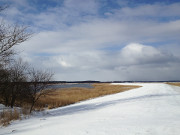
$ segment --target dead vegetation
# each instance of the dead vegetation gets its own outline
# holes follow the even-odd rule
[[[112,94],[121,92],[135,88],[141,87],[139,86],[118,85],[102,84],[104,83],[100,84],[93,84],[94,88],[66,88],[59,90],[52,90],[50,94],[40,98],[38,102],[36,103],[35,107],[36,109],[41,108],[48,107],[49,109],[58,107],[65,106],[71,104],[77,103],[77,102],[85,100],[102,96]]]
[[[12,110],[3,110],[0,114],[0,119],[1,117],[0,121],[0,125],[6,126],[9,125],[10,121],[19,119],[20,117],[20,115],[19,110],[18,112],[15,108],[14,110],[10,109]]]
[[[168,82],[167,84],[176,86],[180,86],[180,82]]]
[[[26,118],[28,117],[30,113],[29,114],[29,109],[25,108],[23,108],[19,109],[15,108],[13,109],[6,109],[1,112],[0,113],[0,127],[1,125],[3,126],[7,126],[9,125],[11,121],[17,120],[21,120],[22,118]]]

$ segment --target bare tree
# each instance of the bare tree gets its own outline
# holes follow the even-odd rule
[[[23,83],[27,82],[27,73],[28,65],[27,63],[22,61],[22,59],[18,59],[18,60],[14,62],[10,68],[9,72],[10,74],[9,78],[10,82],[10,87],[11,89],[9,95],[10,93],[10,106],[13,107],[17,98],[22,96],[23,90],[24,90],[23,87],[24,87]]]
[[[13,62],[7,70],[4,69],[1,76],[2,76],[1,83],[1,95],[3,98],[6,106],[11,106],[12,109],[14,105],[17,98],[21,99],[23,99],[18,97],[22,97],[22,93],[24,92],[24,84],[27,80],[27,67],[28,67],[27,63],[23,62],[22,59],[20,59],[18,60]]]
[[[13,47],[16,45],[18,45],[23,42],[27,40],[32,34],[29,32],[27,32],[27,27],[23,26],[15,25],[6,24],[8,23],[3,20],[1,20],[0,23],[0,62],[1,62],[0,64],[2,64],[2,62],[7,61],[9,60],[9,56],[10,56],[14,54]],[[0,12],[1,12],[5,9],[9,7],[7,5],[3,5],[1,6],[0,7]]]
[[[14,54],[14,52],[12,48],[16,45],[17,45],[25,41],[29,38],[31,34],[27,33],[26,31],[27,27],[15,25],[16,26],[9,26],[2,22],[0,24],[0,55],[1,61],[7,61],[9,57],[10,56]]]
[[[15,50],[14,52],[13,47],[25,41],[29,38],[31,34],[27,32],[27,27],[23,26],[15,25],[11,25],[6,22],[7,21],[1,20],[0,21],[0,96],[4,101],[6,106],[10,106],[13,107],[18,94],[16,94],[20,92],[20,82],[24,81],[25,77],[24,70],[25,70],[25,66],[23,65],[22,61],[13,62],[12,60],[12,56],[15,54]],[[0,5],[0,13],[7,8],[8,8],[8,5]],[[11,68],[8,67],[9,63],[11,66]]]
[[[1,68],[0,69],[0,100],[1,98],[0,103],[2,103],[6,106],[10,105],[9,104],[9,84],[8,86],[9,82],[9,71],[7,69]]]
[[[30,112],[31,114],[31,110],[32,111],[35,104],[39,99],[40,97],[44,95],[44,96],[48,94],[50,92],[46,90],[47,86],[49,82],[50,81],[51,81],[53,74],[49,72],[46,71],[36,70],[34,68],[30,70],[29,75],[29,79],[31,83],[29,92],[29,96],[31,103]]]
[[[29,99],[31,103],[30,112],[32,111],[35,104],[39,99],[40,97],[49,93],[45,88],[47,87],[48,83],[52,78],[52,73],[45,71],[35,70],[34,68],[32,69],[27,73],[27,64],[23,62],[20,60],[13,62],[11,59],[11,55],[12,57],[15,53],[14,49],[13,51],[14,46],[18,45],[23,42],[27,40],[32,34],[27,32],[27,27],[16,25],[9,25],[3,21],[0,21],[0,73],[0,97],[4,97],[2,98],[5,102],[5,105],[13,107],[15,104],[15,102],[18,98],[20,102],[21,101],[25,98]],[[5,6],[0,6],[0,12],[8,7]],[[5,66],[6,64],[11,65],[10,67]]]

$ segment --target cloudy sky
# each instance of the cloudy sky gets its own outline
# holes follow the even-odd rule
[[[102,81],[129,80],[145,80],[180,80],[180,0],[0,0],[0,4],[6,4],[10,5],[8,9],[0,14],[0,17],[9,23],[18,23],[29,27],[29,30],[35,34],[27,41],[16,47],[21,56],[24,60],[37,67],[42,69],[44,68],[53,71],[55,75],[54,80],[66,80],[70,81],[77,80],[98,80]]]

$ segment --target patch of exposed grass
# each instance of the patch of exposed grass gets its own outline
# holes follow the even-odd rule
[[[29,117],[30,113],[29,112],[29,108],[18,108],[20,109],[14,108],[15,109],[8,108],[10,109],[5,109],[1,112],[0,113],[0,126],[7,126],[12,122],[10,121],[18,120],[22,120],[20,119],[25,118]]]
[[[139,86],[118,85],[102,84],[104,83],[100,84],[93,84],[94,88],[63,88],[65,89],[56,90],[52,91],[51,94],[44,97],[41,97],[39,101],[36,104],[36,108],[48,107],[49,109],[58,107],[65,106],[71,104],[76,103],[80,101],[87,100],[89,99],[98,97],[106,95],[113,94],[121,92],[135,88],[141,87]]]
[[[12,120],[15,120],[20,119],[20,114],[18,110],[16,109],[11,110],[13,109],[9,110],[4,110],[1,112],[0,113],[0,125],[6,126],[9,125]]]
[[[176,86],[180,86],[180,82],[168,82],[167,84]]]

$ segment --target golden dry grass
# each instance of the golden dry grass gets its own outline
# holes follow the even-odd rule
[[[176,86],[180,86],[180,82],[168,82],[167,84]]]
[[[48,95],[44,97],[41,97],[39,101],[37,102],[36,107],[37,108],[39,108],[48,107],[49,109],[63,106],[79,102],[80,101],[87,100],[89,99],[98,97],[111,94],[122,92],[128,90],[135,88],[141,87],[139,86],[118,85],[113,85],[101,83],[102,84],[97,83],[99,84],[93,84],[94,88],[66,88],[59,90],[54,90]]]
[[[15,108],[14,110],[3,110],[0,114],[0,125],[6,126],[9,125],[12,120],[15,120],[20,119],[20,115],[19,110],[18,112]]]

